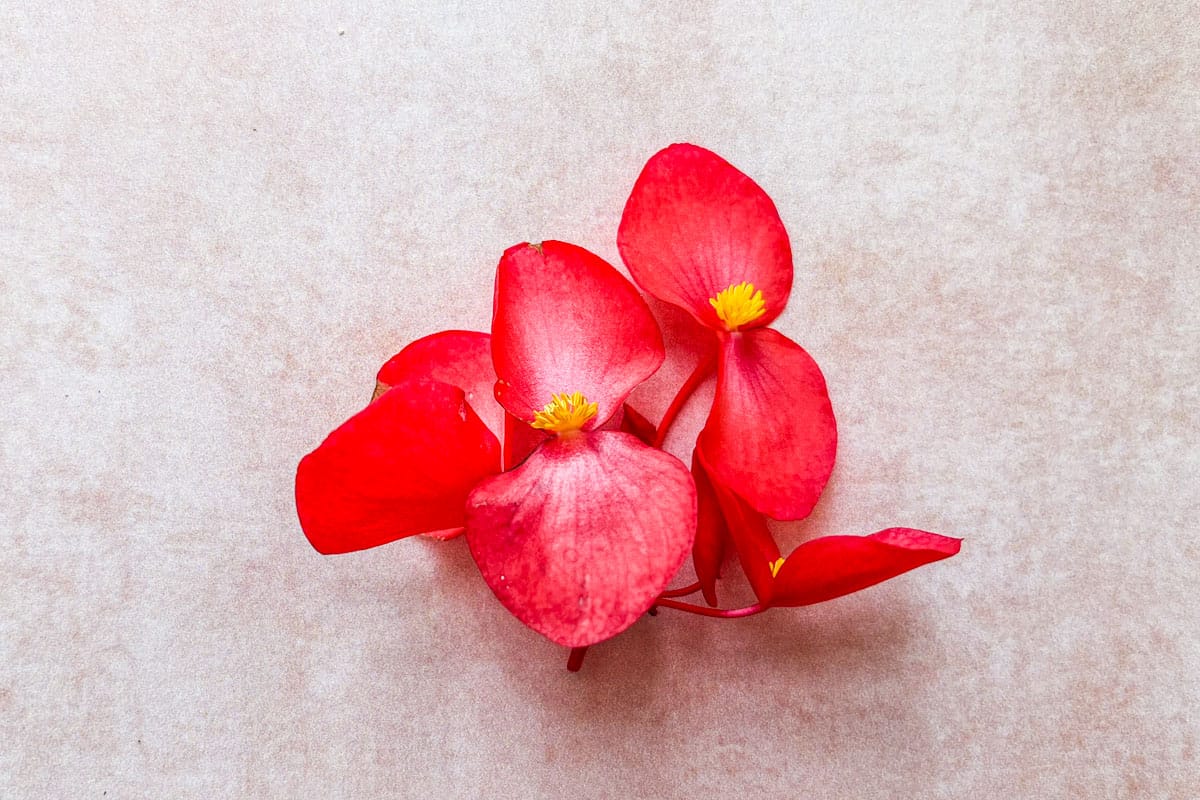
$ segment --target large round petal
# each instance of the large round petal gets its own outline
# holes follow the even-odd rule
[[[765,314],[745,327],[766,326],[785,308],[793,278],[792,258],[788,236],[773,202],[754,181],[711,151],[689,144],[674,144],[651,157],[638,178],[625,207],[618,233],[618,249],[634,280],[649,294],[690,311],[701,323],[720,330],[725,329],[708,301],[732,285],[749,282],[764,294]]]
[[[802,606],[821,602],[855,592],[886,580],[923,565],[947,558],[959,552],[961,540],[913,529],[891,528],[866,536],[830,536],[811,540],[797,547],[778,571],[770,604],[774,606]]]
[[[493,358],[498,379],[495,396],[508,412],[528,422],[558,393],[582,392],[599,410],[584,430],[596,429],[617,411],[632,388],[655,372],[664,360],[664,350],[657,324],[635,287],[603,259],[575,245],[547,240],[540,245],[518,244],[504,253],[497,270],[492,331]]]
[[[689,471],[674,457],[648,447],[629,434],[605,431],[549,440],[516,469],[483,482],[469,495],[466,540],[485,580],[502,603],[522,622],[555,642],[570,647],[586,646],[611,637],[632,625],[666,587],[689,551],[696,522],[696,494]]]
[[[463,390],[441,382],[409,380],[398,384],[330,434],[320,446],[301,460],[296,475],[296,504],[302,528],[314,548],[325,554],[341,553],[372,547],[414,534],[444,530],[463,526],[466,496],[479,481],[500,469],[500,444],[466,402]]]
[[[718,367],[718,383],[712,411],[697,442],[712,477],[746,499],[753,508],[775,519],[801,519],[809,514],[827,482],[834,466],[837,440],[836,424],[822,373],[813,359],[798,345],[773,329],[759,329],[724,337]]]
[[[493,434],[500,438],[503,432],[503,408],[495,401],[494,388],[496,376],[491,357],[491,342],[489,334],[469,331],[449,330],[428,335],[409,344],[382,366],[377,375],[376,398],[389,388],[403,381],[422,378],[442,382],[462,389],[467,401]]]

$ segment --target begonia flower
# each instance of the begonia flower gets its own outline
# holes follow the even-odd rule
[[[650,294],[685,311],[715,336],[717,383],[712,407],[695,444],[692,469],[697,488],[699,516],[693,552],[697,584],[667,593],[668,601],[698,588],[711,607],[716,605],[715,585],[728,550],[733,549],[762,609],[776,605],[800,605],[840,596],[957,552],[958,540],[925,533],[904,538],[886,531],[867,537],[824,537],[802,545],[783,559],[764,518],[801,519],[809,514],[829,479],[836,455],[837,428],[823,376],[815,361],[797,344],[767,326],[784,310],[794,277],[787,233],[772,201],[755,182],[711,151],[681,143],[660,151],[643,167],[626,205],[618,234],[618,248],[635,281]],[[660,443],[682,401],[712,367],[702,356],[693,375],[664,415],[656,439]]]
[[[484,578],[501,602],[522,622],[557,643],[578,649],[620,633],[651,607],[690,551],[696,522],[696,496],[690,473],[675,457],[648,446],[629,433],[600,428],[619,411],[630,391],[657,370],[664,357],[661,337],[653,316],[633,286],[604,260],[574,245],[549,240],[539,245],[519,244],[506,251],[497,269],[492,334],[497,398],[511,418],[547,437],[521,464],[476,486],[467,500],[466,539]]]
[[[781,607],[805,606],[841,597],[959,552],[960,540],[910,528],[888,528],[866,536],[826,536],[805,541],[783,557],[766,520],[807,517],[829,479],[836,453],[837,429],[821,369],[800,346],[767,326],[784,310],[793,280],[788,237],[772,201],[752,180],[711,152],[691,145],[673,145],[652,157],[637,180],[621,221],[617,245],[634,278],[651,295],[688,313],[659,308],[668,327],[688,329],[674,339],[672,367],[655,382],[674,381],[676,363],[696,364],[656,424],[627,404],[630,393],[659,369],[665,356],[660,327],[636,288],[603,259],[579,247],[556,241],[517,245],[504,252],[496,271],[491,334],[448,330],[417,339],[381,367],[371,401],[299,462],[295,486],[298,517],[309,541],[321,554],[345,553],[420,534],[446,540],[462,534],[486,583],[504,606],[528,627],[571,649],[567,669],[578,670],[587,647],[618,634],[658,605],[713,617],[739,618]],[[661,448],[675,417],[715,369],[715,398],[693,448],[691,470]],[[717,609],[716,584],[723,562],[735,555],[757,600],[745,608]],[[698,580],[687,587],[666,588],[691,550]],[[679,600],[700,590],[709,608]]]
[[[634,280],[649,294],[685,310],[718,337],[717,384],[713,405],[696,447],[703,452],[712,478],[735,491],[755,509],[777,519],[801,519],[809,514],[830,477],[836,453],[836,426],[823,375],[814,360],[796,343],[766,326],[782,313],[792,286],[793,272],[789,239],[773,202],[756,183],[714,153],[691,144],[676,144],[651,157],[638,178],[624,210],[618,233],[618,248]]]

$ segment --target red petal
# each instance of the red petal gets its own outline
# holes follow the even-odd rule
[[[836,424],[822,373],[816,363],[801,347],[772,329],[759,329],[726,337],[721,351],[716,394],[710,416],[697,442],[712,477],[741,495],[755,509],[775,519],[802,519],[810,513],[828,480],[834,466],[837,439]]]
[[[314,451],[301,460],[296,475],[296,503],[301,526],[315,549],[328,555],[372,547],[410,535],[463,526],[466,495],[481,479],[500,470],[500,445],[467,403],[462,390],[444,383],[410,380],[399,384],[340,426]]]
[[[627,433],[598,432],[574,437],[556,437],[542,446],[519,468],[485,481],[470,494],[467,515],[467,542],[485,580],[503,604],[522,622],[555,642],[570,647],[586,646],[611,637],[632,625],[666,587],[689,551],[696,522],[696,494],[688,470],[674,457],[648,447]]]
[[[714,153],[691,144],[675,144],[651,157],[637,180],[625,208],[618,232],[618,248],[634,280],[650,294],[688,310],[707,326],[725,330],[708,301],[730,285],[749,282],[762,291],[767,308],[764,315],[746,327],[766,326],[784,310],[792,284],[792,258],[787,234],[773,202],[756,183]]]
[[[621,425],[621,430],[632,434],[645,444],[650,445],[654,440],[657,433],[656,427],[646,417],[626,403],[624,407],[624,413]]]
[[[600,409],[584,429],[598,428],[618,410],[631,389],[656,371],[664,359],[663,343],[654,318],[633,285],[605,261],[578,246],[549,240],[539,245],[519,244],[505,252],[497,269],[493,326],[493,357],[497,374],[496,397],[511,414],[529,422],[550,400],[553,393],[580,392]]]
[[[922,565],[950,557],[959,552],[961,540],[908,528],[891,528],[866,536],[832,536],[815,539],[800,545],[786,560],[778,573],[771,601],[772,606],[798,606],[814,604],[855,592],[901,574]]]
[[[504,417],[503,462],[504,470],[510,470],[524,461],[541,443],[554,434],[541,429],[533,428],[530,424],[515,417],[505,412]]]
[[[709,605],[714,607],[718,604],[715,589],[716,580],[719,578],[729,532],[713,487],[697,455],[693,454],[692,471],[697,493],[698,507],[698,517],[696,535],[693,547],[693,559],[695,570],[704,598]]]
[[[767,526],[765,518],[729,489],[711,480],[711,468],[705,460],[705,454],[697,449],[697,455],[710,475],[710,482],[725,521],[729,535],[738,555],[739,562],[759,602],[768,602],[774,587],[774,577],[771,571],[772,566],[780,556],[779,548]]]
[[[467,401],[493,434],[499,438],[503,431],[503,410],[494,397],[495,372],[492,362],[490,337],[487,333],[452,330],[435,333],[414,341],[385,363],[377,375],[377,382],[386,388],[410,379],[421,378],[442,382],[463,389]]]

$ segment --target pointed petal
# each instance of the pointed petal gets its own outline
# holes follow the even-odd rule
[[[545,430],[533,428],[530,424],[505,412],[504,417],[503,457],[504,471],[512,469],[524,461],[540,444],[553,435]]]
[[[657,432],[656,427],[642,414],[627,403],[624,406],[624,413],[620,429],[635,436],[644,443],[649,445],[653,442]]]
[[[466,495],[483,478],[500,470],[499,442],[465,401],[463,390],[440,382],[408,380],[398,384],[338,428],[315,450],[300,461],[296,478],[296,503],[301,526],[315,549],[328,555],[372,547],[410,535],[463,526]]]
[[[775,519],[795,520],[810,514],[833,470],[837,441],[836,424],[823,376],[815,361],[801,347],[772,329],[759,329],[727,337],[722,346],[716,395],[709,419],[697,442],[712,477],[742,496],[755,509]]]
[[[467,515],[467,542],[485,580],[502,603],[522,622],[559,644],[578,648],[610,638],[631,625],[666,587],[688,553],[696,523],[695,492],[688,470],[674,457],[648,447],[627,433],[598,432],[579,436],[550,439],[519,468],[485,481],[470,494]]]
[[[780,568],[771,600],[772,606],[802,606],[821,602],[858,591],[928,563],[948,558],[959,552],[962,540],[908,528],[891,528],[866,536],[831,536],[811,540],[797,547]]]
[[[382,366],[377,376],[376,397],[391,386],[410,379],[425,379],[439,381],[462,389],[467,401],[495,436],[500,439],[503,431],[503,409],[494,398],[495,371],[492,363],[490,334],[485,333],[453,330],[431,334],[409,344]]]
[[[625,207],[618,234],[618,249],[634,280],[648,293],[690,311],[702,324],[725,330],[708,301],[729,286],[749,281],[764,294],[766,313],[747,327],[766,326],[785,308],[792,282],[792,258],[787,234],[773,202],[757,184],[716,154],[691,144],[674,144],[653,156],[640,174]]]
[[[729,532],[713,487],[698,457],[694,452],[692,463],[692,471],[697,493],[697,509],[698,517],[696,535],[693,547],[693,561],[695,570],[705,601],[714,608],[718,604],[715,587],[724,559],[726,545],[729,539]]]
[[[771,570],[772,566],[780,556],[780,550],[768,528],[764,517],[728,488],[711,479],[712,473],[705,459],[705,454],[697,448],[697,454],[701,463],[709,471],[710,483],[725,521],[730,540],[735,547],[741,567],[759,601],[764,603],[769,600],[774,587],[774,577]]]
[[[540,245],[518,244],[505,252],[498,267],[495,290],[492,348],[497,375],[496,398],[515,417],[528,421],[557,393],[580,392],[600,408],[584,430],[597,429],[618,410],[632,388],[655,372],[665,358],[662,340],[654,318],[633,285],[604,260],[575,245],[547,240]]]

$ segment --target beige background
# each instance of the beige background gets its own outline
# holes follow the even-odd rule
[[[641,4],[637,3],[352,3],[282,9],[263,5],[7,3],[0,17],[0,798],[414,797],[763,798],[1192,798],[1200,785],[1199,392],[1200,8],[1184,3]],[[726,623],[665,612],[591,652],[582,674],[564,672],[564,652],[523,628],[492,599],[462,546],[409,541],[342,558],[319,557],[295,524],[291,484],[296,460],[368,398],[377,366],[407,341],[438,328],[488,326],[491,272],[503,248],[521,239],[566,238],[614,260],[618,215],[641,165],[657,148],[682,139],[713,148],[756,178],[776,200],[796,250],[796,291],[779,325],[823,364],[841,424],[840,465],[814,519],[781,532],[788,539],[905,524],[967,537],[962,556],[830,605]]]

